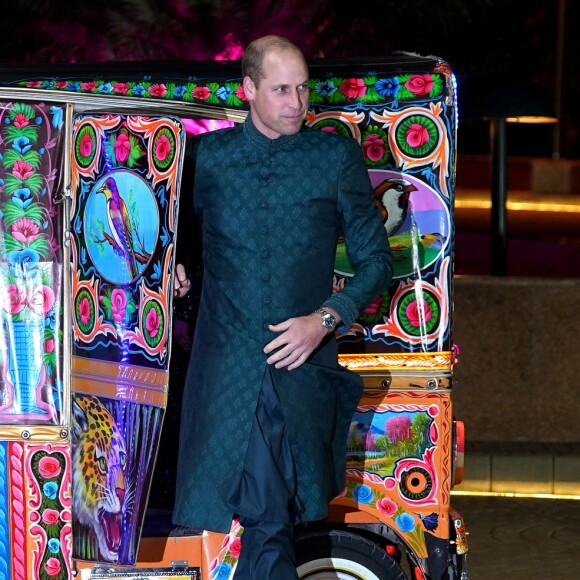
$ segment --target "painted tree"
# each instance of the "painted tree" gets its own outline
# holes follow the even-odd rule
[[[361,447],[361,444],[357,429],[356,423],[352,423],[351,428],[348,439],[348,447],[352,449],[357,449]]]
[[[393,444],[397,443],[406,439],[410,439],[412,435],[411,428],[411,420],[409,416],[405,414],[398,414],[388,419],[385,423],[385,432]]]
[[[421,455],[423,451],[427,448],[430,442],[429,431],[432,419],[424,413],[417,413],[413,419],[411,429],[413,442],[416,446],[418,455]]]
[[[376,446],[375,439],[372,433],[370,427],[366,434],[364,441],[364,447],[365,451],[374,451],[376,450]]]

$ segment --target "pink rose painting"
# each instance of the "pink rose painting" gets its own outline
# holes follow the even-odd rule
[[[370,133],[365,139],[362,144],[363,152],[366,157],[372,161],[378,161],[383,158],[385,154],[386,146],[384,141],[378,134]]]
[[[406,134],[406,139],[408,144],[412,147],[416,148],[421,147],[426,144],[429,140],[429,135],[428,131],[424,126],[417,123],[412,123],[409,127]]]
[[[39,472],[44,478],[49,479],[56,477],[60,474],[61,470],[61,465],[57,459],[49,455],[40,459],[39,464]]]
[[[409,91],[418,96],[424,96],[429,94],[433,87],[434,83],[431,74],[417,74],[410,77],[405,84],[405,86]]]
[[[146,319],[146,328],[149,334],[149,336],[154,337],[157,333],[159,329],[160,325],[160,320],[157,311],[152,307],[147,314]]]
[[[86,133],[80,138],[79,144],[80,154],[85,157],[89,157],[93,150],[94,145],[93,140],[90,134]]]
[[[155,152],[156,156],[160,161],[164,161],[170,153],[171,149],[171,144],[169,140],[165,135],[161,135],[157,140],[155,145],[156,149]]]
[[[131,146],[129,138],[125,133],[120,133],[117,138],[115,142],[114,147],[115,157],[118,163],[125,163],[129,157],[131,149]]]

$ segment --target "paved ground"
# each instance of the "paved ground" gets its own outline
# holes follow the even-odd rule
[[[452,504],[463,516],[468,534],[469,551],[467,559],[470,580],[570,580],[580,578],[580,500],[470,496],[452,495]]]

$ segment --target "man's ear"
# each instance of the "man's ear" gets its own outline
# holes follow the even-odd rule
[[[253,100],[256,89],[255,85],[253,81],[249,76],[245,76],[243,80],[243,86],[246,97],[249,101]]]

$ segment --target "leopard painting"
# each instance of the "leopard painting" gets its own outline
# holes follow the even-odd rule
[[[75,550],[77,557],[101,560],[108,562],[118,562],[122,539],[123,517],[127,507],[127,479],[126,474],[127,456],[125,440],[111,414],[96,396],[86,395],[74,395],[73,400],[73,417],[72,432],[73,454],[73,518],[75,526]]]

